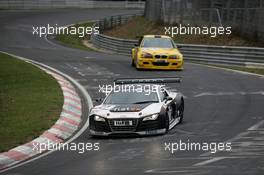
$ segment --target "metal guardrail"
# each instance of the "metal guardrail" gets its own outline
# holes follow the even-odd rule
[[[145,2],[141,1],[102,1],[82,0],[0,0],[0,9],[6,9],[10,10],[15,9],[21,10],[34,9],[41,9],[60,8],[136,8],[143,9],[145,6]]]
[[[178,44],[178,46],[181,46],[180,50],[183,54],[185,60],[197,61],[201,62],[223,64],[227,64],[260,67],[264,67],[264,48],[246,47],[217,46],[205,45],[182,44]],[[131,50],[138,41],[136,40],[131,40],[123,39],[107,36],[103,34],[91,34],[91,42],[97,47],[112,51],[118,53],[127,55],[131,55]],[[101,31],[105,29],[111,28],[122,24],[134,17],[140,15],[124,15],[120,16],[114,16],[103,19],[95,23],[95,25],[100,27]]]

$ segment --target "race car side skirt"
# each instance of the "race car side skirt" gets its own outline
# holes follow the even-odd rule
[[[180,117],[177,117],[169,126],[169,130],[170,130],[180,122]]]

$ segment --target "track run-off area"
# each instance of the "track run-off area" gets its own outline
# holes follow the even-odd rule
[[[179,84],[168,84],[170,88],[180,90],[185,95],[185,111],[184,122],[173,129],[166,135],[148,137],[96,139],[88,137],[88,129],[72,142],[81,143],[99,143],[101,148],[97,151],[92,150],[81,153],[70,151],[57,151],[1,173],[8,175],[41,175],[54,174],[58,175],[73,174],[94,174],[98,175],[119,174],[133,175],[138,174],[229,174],[244,174],[264,174],[264,77],[188,63],[185,63],[183,71],[138,71],[130,66],[131,57],[114,54],[109,54],[90,51],[84,51],[65,47],[43,37],[41,38],[32,34],[32,26],[66,25],[84,21],[101,19],[106,16],[135,13],[138,11],[132,10],[102,9],[66,9],[62,10],[49,10],[20,12],[0,11],[0,50],[39,62],[61,71],[80,83],[87,91],[95,103],[95,98],[105,95],[99,92],[99,85],[112,84],[114,79],[121,77],[157,77],[180,76],[184,80]],[[178,143],[180,140],[184,142],[231,142],[233,151],[225,151],[214,153],[203,151],[179,151],[172,153],[165,149],[165,143]],[[88,119],[87,107],[82,117],[84,123]]]

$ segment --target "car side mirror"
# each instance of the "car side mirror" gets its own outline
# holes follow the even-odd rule
[[[173,100],[173,98],[168,96],[168,97],[165,98],[165,103],[166,103],[171,100]]]
[[[135,47],[139,47],[139,44],[134,44]]]

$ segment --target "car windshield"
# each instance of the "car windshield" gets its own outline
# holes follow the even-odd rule
[[[143,42],[141,47],[150,48],[174,48],[173,44],[171,39],[167,38],[144,38]]]
[[[149,92],[147,93],[143,91],[144,92],[135,92],[137,91],[131,92],[123,92],[119,91],[121,92],[111,92],[107,98],[106,99],[104,103],[105,104],[135,104],[152,103],[157,103],[159,102],[158,97],[156,92]]]

